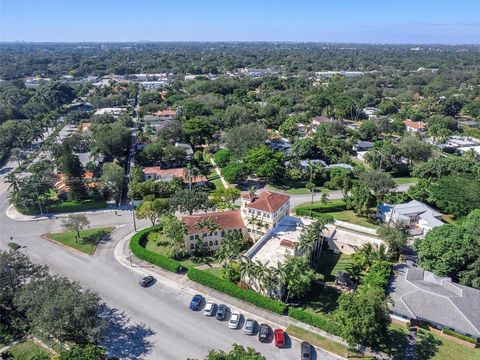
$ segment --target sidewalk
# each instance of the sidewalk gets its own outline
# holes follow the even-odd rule
[[[102,213],[110,213],[114,211],[120,211],[129,210],[130,208],[129,206],[119,207],[108,207],[103,209],[91,210],[87,210],[76,212],[50,213],[42,215],[25,215],[18,212],[14,205],[10,204],[5,213],[7,217],[15,221],[37,221],[62,218],[67,218],[69,215],[74,214],[92,215]]]
[[[192,296],[199,293],[205,297],[213,300],[218,303],[225,303],[242,311],[246,317],[251,317],[256,319],[260,322],[266,322],[274,325],[277,327],[285,328],[289,325],[294,325],[339,343],[346,345],[345,340],[327,333],[321,330],[286,316],[276,314],[246,302],[240,300],[190,280],[186,275],[169,272],[135,257],[130,251],[129,246],[129,242],[134,233],[131,233],[119,241],[115,248],[114,255],[116,259],[120,264],[133,270],[143,275],[157,275],[157,281],[162,282],[176,288],[181,291]],[[343,357],[320,348],[316,348],[320,353],[324,353],[328,358],[345,359]],[[159,275],[163,279],[158,279]]]

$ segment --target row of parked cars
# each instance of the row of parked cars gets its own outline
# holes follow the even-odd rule
[[[255,335],[258,327],[258,340],[261,342],[267,342],[272,334],[272,329],[268,324],[264,323],[258,324],[256,320],[249,318],[247,318],[244,323],[244,333],[247,335]],[[218,320],[225,320],[229,311],[228,307],[222,303],[218,305],[212,301],[206,301],[203,313],[205,316],[214,317]],[[242,315],[239,311],[232,311],[228,323],[229,329],[238,329],[241,323]],[[281,329],[275,329],[273,332],[273,338],[275,346],[279,348],[285,347],[285,332]],[[200,311],[204,300],[201,295],[194,295],[190,303],[189,308],[194,311]],[[311,345],[306,342],[301,342],[301,360],[311,360]]]

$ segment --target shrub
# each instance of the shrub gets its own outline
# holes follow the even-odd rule
[[[379,287],[385,290],[388,284],[390,276],[392,272],[392,263],[385,261],[379,261],[372,265],[369,270],[368,274],[363,278],[363,284],[365,288]]]
[[[230,150],[222,149],[215,153],[214,158],[215,163],[221,168],[225,167],[230,162],[232,158],[232,154]]]
[[[465,335],[460,334],[454,331],[448,329],[444,329],[441,331],[445,334],[459,339],[470,343],[475,344],[477,343],[477,340],[473,338],[469,337]]]
[[[158,266],[166,270],[173,272],[179,272],[182,268],[181,264],[177,261],[168,257],[152,252],[148,250],[143,246],[143,242],[152,231],[156,231],[161,230],[161,226],[157,225],[140,231],[135,234],[132,238],[130,242],[130,247],[133,254],[141,259]]]
[[[223,279],[204,271],[192,268],[187,273],[189,279],[196,282],[222,292],[239,299],[253,304],[257,306],[279,314],[283,314],[287,311],[287,306],[281,302],[266,297],[252,290],[243,289],[232,283],[227,280]]]
[[[297,308],[291,307],[288,312],[289,316],[295,319],[310,325],[318,328],[336,336],[340,336],[340,329],[338,325],[331,319],[323,315],[317,314],[312,314],[304,310]]]

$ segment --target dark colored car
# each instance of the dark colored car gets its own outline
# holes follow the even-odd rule
[[[190,309],[195,311],[199,310],[200,306],[202,302],[202,296],[197,294],[193,297],[189,306]]]
[[[270,326],[264,323],[261,323],[259,329],[258,334],[258,338],[260,342],[267,342],[270,334]]]
[[[155,281],[155,278],[152,276],[146,276],[139,281],[139,285],[142,287],[146,287],[151,284]]]
[[[274,336],[275,346],[281,348],[285,347],[285,334],[283,330],[281,329],[275,329],[274,332]]]
[[[222,304],[221,303],[218,307],[217,311],[215,316],[217,320],[224,320],[226,316],[228,310],[226,305]]]
[[[311,358],[311,345],[307,342],[302,342],[301,345],[301,360],[310,360]]]

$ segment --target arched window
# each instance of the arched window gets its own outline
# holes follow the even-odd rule
[[[209,246],[213,246],[213,241],[210,240],[209,242]]]

